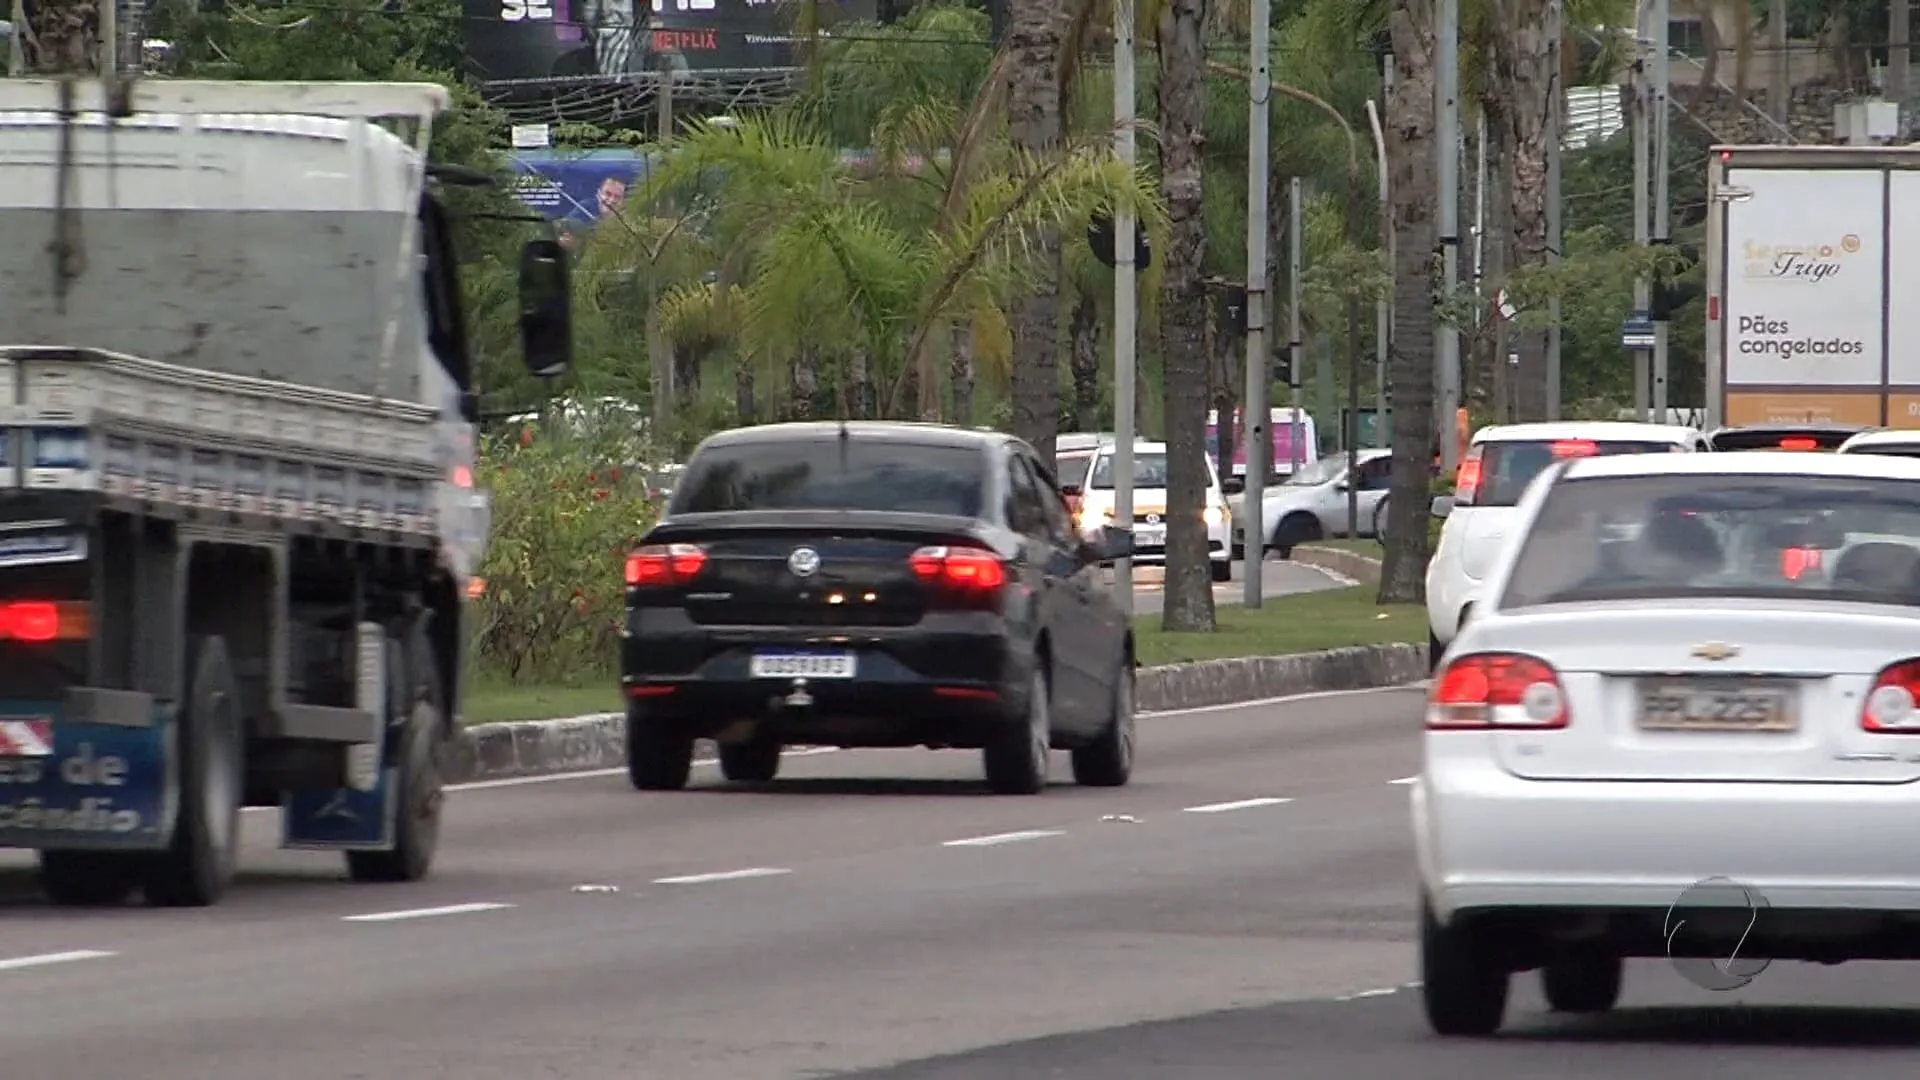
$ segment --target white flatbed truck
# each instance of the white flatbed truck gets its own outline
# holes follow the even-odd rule
[[[43,888],[55,904],[122,904],[137,891],[156,907],[215,904],[236,873],[242,806],[281,807],[284,847],[343,851],[353,879],[402,882],[427,876],[438,844],[444,751],[456,732],[464,650],[463,606],[487,537],[488,502],[475,485],[477,399],[446,212],[426,162],[427,136],[448,95],[439,85],[71,80],[0,80],[0,586],[0,847],[36,849]],[[522,253],[520,318],[527,365],[539,376],[564,371],[571,350],[564,251],[552,240],[531,240]]]

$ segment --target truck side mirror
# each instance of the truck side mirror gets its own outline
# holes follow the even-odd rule
[[[535,238],[522,248],[519,270],[520,325],[525,365],[534,377],[547,378],[563,374],[571,363],[570,293],[566,251],[556,240]]]

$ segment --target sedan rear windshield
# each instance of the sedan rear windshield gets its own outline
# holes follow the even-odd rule
[[[1510,440],[1490,441],[1473,448],[1480,452],[1479,484],[1471,504],[1477,506],[1515,506],[1533,479],[1555,462],[1568,457],[1597,456],[1671,452],[1677,449],[1673,444],[1653,441],[1602,441],[1569,439],[1532,441]]]
[[[710,448],[695,457],[676,486],[670,509],[675,514],[770,510],[835,510],[886,511],[978,517],[982,509],[987,456],[982,447],[854,438],[847,439],[745,442]]]
[[[1723,597],[1832,600],[1920,606],[1920,481],[1779,475],[1730,474],[1572,479],[1554,485],[1524,540],[1501,604],[1505,608],[1597,600],[1646,599],[1684,600]]]
[[[1914,443],[1888,443],[1868,444],[1855,447],[1845,452],[1849,455],[1868,455],[1906,457],[1920,457],[1920,442]]]

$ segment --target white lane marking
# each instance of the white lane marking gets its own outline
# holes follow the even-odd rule
[[[1257,797],[1234,801],[1186,807],[1183,811],[1191,813],[1219,813],[1284,804],[1294,801],[1290,798],[1280,797]]]
[[[1409,776],[1389,781],[1390,784],[1397,785],[1410,785],[1416,783],[1420,777],[1416,776]]]
[[[1333,999],[1336,1002],[1347,1002],[1369,998],[1391,996],[1400,992],[1407,987],[1385,987],[1359,991],[1339,996]]]
[[[783,868],[758,867],[737,870],[670,877],[655,879],[653,883],[661,885],[695,884],[775,876],[789,874],[791,870]]]
[[[4,959],[0,959],[0,971],[8,971],[47,966],[87,960],[108,958],[118,955],[114,952],[94,950],[74,950],[69,951]]]
[[[955,847],[985,847],[1045,838],[1064,834],[1064,830],[1025,830],[1012,832],[974,837],[944,842],[942,846]]]
[[[342,917],[342,921],[357,922],[388,922],[509,909],[516,905],[488,901],[426,908],[407,909]]]
[[[1424,680],[1391,686],[1309,692],[1199,707],[1139,712],[1140,717],[1188,716],[1265,708],[1294,702],[1395,692],[1427,687],[1430,680]],[[626,775],[624,766],[575,772],[468,782],[445,786],[448,792],[479,791]],[[828,747],[806,747],[783,752],[783,757],[804,757],[838,752],[850,748]],[[277,812],[280,807],[246,807],[247,812]],[[698,759],[693,764],[697,766],[715,766],[718,759]],[[559,720],[581,719],[575,716]]]
[[[557,782],[609,777],[625,775],[627,771],[624,766],[583,771],[469,782],[445,786],[444,790],[450,792],[487,790]],[[804,757],[839,752],[839,747],[806,747],[784,751],[781,757]],[[246,812],[277,812],[280,808],[276,806],[245,807]],[[720,764],[717,759],[696,759],[692,765],[710,767]]]
[[[1320,573],[1341,587],[1351,587],[1362,583],[1357,580],[1326,568],[1306,563],[1294,563],[1294,565]]]

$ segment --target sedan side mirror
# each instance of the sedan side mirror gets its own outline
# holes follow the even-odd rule
[[[1442,495],[1433,497],[1430,510],[1432,516],[1441,519],[1449,517],[1455,503],[1454,496]]]
[[[1062,484],[1059,489],[1061,495],[1066,498],[1072,498],[1080,496],[1082,492],[1081,486],[1076,484]]]
[[[1223,478],[1220,485],[1223,495],[1234,495],[1243,494],[1245,490],[1245,479],[1235,476]]]
[[[1132,558],[1135,550],[1134,534],[1131,529],[1124,529],[1109,525],[1102,525],[1097,532],[1087,537],[1082,546],[1082,557],[1089,564],[1108,565],[1124,558]]]
[[[519,321],[526,368],[534,377],[547,378],[562,374],[570,365],[571,349],[570,290],[566,251],[559,242],[549,239],[534,239],[523,246],[519,269]]]

